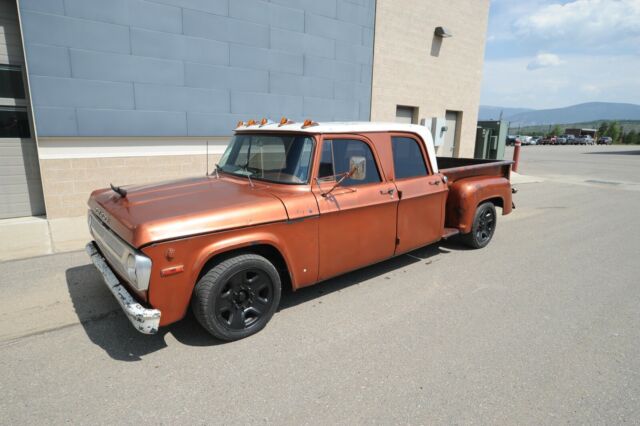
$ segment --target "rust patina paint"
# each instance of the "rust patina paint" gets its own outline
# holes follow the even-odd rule
[[[488,162],[444,169],[434,173],[426,141],[417,133],[374,131],[368,132],[319,134],[303,133],[313,137],[315,144],[310,173],[313,178],[318,175],[322,143],[327,139],[356,139],[368,144],[373,154],[382,181],[351,187],[338,187],[328,196],[321,195],[333,186],[333,182],[319,182],[313,179],[302,185],[287,185],[247,179],[226,174],[127,188],[127,196],[123,198],[109,189],[94,190],[89,201],[91,211],[98,210],[108,226],[125,241],[144,252],[153,262],[148,292],[140,292],[127,285],[137,298],[162,312],[160,325],[166,325],[183,318],[189,306],[194,286],[207,262],[217,256],[233,250],[255,250],[257,246],[277,251],[285,262],[290,281],[294,290],[391,257],[434,242],[451,233],[445,226],[465,233],[470,231],[476,206],[487,200],[493,200],[503,206],[503,215],[511,211],[510,162]],[[428,169],[428,175],[405,179],[395,179],[391,136],[409,137],[418,141]],[[161,276],[162,269],[183,267],[183,272]]]

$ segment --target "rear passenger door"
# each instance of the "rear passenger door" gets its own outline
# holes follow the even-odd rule
[[[387,182],[372,144],[367,139],[351,136],[333,136],[322,141],[319,168],[313,187],[320,211],[319,228],[319,279],[323,280],[342,273],[368,265],[393,256],[395,246],[397,202],[395,187],[392,182]],[[354,161],[364,166],[358,175],[344,180],[336,187],[337,182],[350,168]]]
[[[395,254],[409,251],[416,248],[427,245],[440,239],[444,229],[444,214],[446,195],[448,190],[440,175],[431,172],[424,144],[416,138],[410,135],[392,134],[391,139],[395,182],[400,198],[397,215],[397,234],[398,242]]]

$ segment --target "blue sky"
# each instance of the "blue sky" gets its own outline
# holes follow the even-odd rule
[[[506,107],[553,108],[593,101],[640,103],[640,0],[491,0],[491,4],[484,65],[481,104]]]

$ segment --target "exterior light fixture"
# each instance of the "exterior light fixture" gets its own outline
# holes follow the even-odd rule
[[[442,38],[448,38],[453,36],[453,34],[447,28],[440,26],[435,28],[435,35]]]

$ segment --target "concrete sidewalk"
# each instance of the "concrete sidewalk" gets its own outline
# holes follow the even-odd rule
[[[77,250],[81,250],[90,238],[87,225],[87,221],[85,216],[68,218],[48,219],[44,217],[30,217],[0,220],[0,261],[19,259]]]
[[[542,178],[534,176],[527,175],[523,175],[516,172],[511,172],[510,180],[513,186],[514,185],[532,183],[538,183],[546,181]]]

